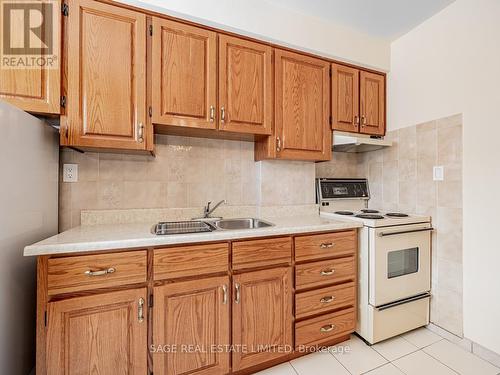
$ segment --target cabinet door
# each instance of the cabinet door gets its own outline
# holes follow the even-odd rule
[[[147,373],[147,292],[146,288],[82,297],[48,303],[47,355],[48,365],[47,373],[55,375],[72,374],[133,374],[142,375]]]
[[[170,284],[156,287],[154,291],[155,301],[153,310],[154,342],[154,373],[161,375],[178,375],[183,374],[214,375],[225,374],[229,372],[229,355],[227,350],[230,342],[229,337],[229,277],[225,276]]]
[[[360,88],[361,124],[360,132],[365,134],[376,135],[385,135],[385,77],[382,75],[361,71],[360,76]]]
[[[258,134],[271,134],[272,110],[272,47],[265,45],[219,34],[219,94],[220,120],[220,129],[235,132]]]
[[[60,144],[81,147],[98,147],[116,149],[146,150],[146,132],[152,131],[146,118],[146,16],[140,13],[106,4],[87,0],[73,0],[70,5],[69,15],[67,19],[67,63],[67,116],[63,118]],[[147,145],[147,149],[152,149],[152,145]]]
[[[359,132],[359,70],[341,65],[336,64],[332,64],[332,104],[333,130],[337,130],[351,132]]]
[[[237,347],[246,349],[233,352],[233,372],[246,368],[289,354],[292,344],[292,285],[290,268],[277,268],[275,269],[244,273],[233,277],[234,290],[233,307],[233,345]]]
[[[51,26],[52,30],[48,33],[52,36],[52,53],[55,57],[54,63],[51,67],[48,63],[45,67],[25,68],[17,68],[13,69],[6,66],[0,67],[0,99],[10,103],[28,112],[40,114],[60,114],[60,63],[61,55],[60,51],[61,37],[60,39],[61,23],[60,1],[54,1],[55,10],[52,14],[52,24],[44,23],[44,25]],[[11,57],[5,55],[5,59]],[[22,35],[21,30],[17,31]]]
[[[187,127],[216,129],[216,61],[217,56],[216,33],[208,30],[158,18],[153,18],[152,67],[152,80],[153,122],[159,124]]]
[[[277,157],[285,159],[310,160],[329,160],[331,156],[331,145],[332,137],[329,122],[329,68],[330,64],[326,61],[281,50],[275,50],[276,67],[275,80],[275,98],[277,149]]]

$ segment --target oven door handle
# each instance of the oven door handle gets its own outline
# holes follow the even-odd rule
[[[422,294],[411,297],[401,300],[393,302],[378,306],[377,310],[381,311],[405,304],[411,302],[427,298],[430,298],[431,296],[430,292],[427,292]]]
[[[382,232],[378,234],[379,237],[383,237],[395,235],[405,234],[421,232],[429,231],[433,231],[435,229],[431,227],[429,228],[418,229],[405,231],[391,232]]]

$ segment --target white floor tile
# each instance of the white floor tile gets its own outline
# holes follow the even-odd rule
[[[299,375],[349,375],[349,373],[329,352],[317,352],[319,353],[310,354],[300,358],[291,361],[291,364]]]
[[[371,347],[374,349],[385,358],[390,361],[394,360],[409,354],[418,350],[416,346],[412,344],[408,341],[400,337],[395,337],[376,344]]]
[[[271,368],[255,373],[257,375],[297,375],[297,374],[294,369],[289,362],[284,363]]]
[[[357,375],[374,369],[388,362],[385,358],[384,358],[373,349],[368,346],[360,339],[352,334],[351,339],[338,345],[339,346],[349,347],[350,350],[343,353],[335,352],[333,354],[338,361],[352,374]],[[331,350],[334,351],[335,347]]]
[[[385,365],[371,371],[367,373],[364,374],[366,375],[404,375],[403,371],[402,373],[397,367],[390,363]]]
[[[426,328],[419,328],[417,329],[406,333],[401,336],[412,344],[420,348],[430,345],[443,339],[440,336]]]
[[[462,375],[474,375],[478,374],[485,375],[496,375],[500,373],[500,369],[487,362],[454,344],[446,340],[442,340],[423,349],[426,353],[430,355]]]
[[[410,354],[395,361],[392,363],[396,366],[407,375],[421,375],[425,374],[440,375],[456,375],[456,372],[455,372],[429,355],[424,352],[420,350],[414,353]]]

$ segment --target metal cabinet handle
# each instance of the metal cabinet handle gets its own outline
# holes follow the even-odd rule
[[[335,298],[334,296],[327,296],[322,298],[321,298],[320,302],[325,304],[333,302]]]
[[[336,328],[337,327],[333,324],[329,324],[324,326],[323,325],[320,329],[320,332],[325,333],[330,332]]]
[[[354,117],[354,121],[355,125],[359,125],[360,124],[360,120],[359,115],[355,115]]]
[[[215,108],[214,106],[210,106],[210,122],[213,122],[215,118]]]
[[[363,116],[361,116],[361,120],[362,126],[363,128],[366,124],[366,118],[363,114]]]
[[[142,122],[138,124],[138,141],[139,143],[143,143],[144,141],[144,126]]]
[[[90,270],[85,271],[84,274],[88,276],[102,276],[113,273],[117,270],[113,267],[111,267],[107,269],[94,271]]]
[[[222,302],[223,304],[227,304],[228,297],[227,290],[227,286],[225,285],[222,286],[223,296],[223,300]]]
[[[239,283],[235,283],[235,303],[238,304],[240,303],[240,285]]]
[[[280,137],[277,137],[276,140],[276,151],[279,152],[281,151],[281,141]]]
[[[225,122],[226,113],[225,108],[223,105],[221,108],[221,122]]]
[[[333,269],[326,269],[328,270],[323,270],[320,272],[321,276],[329,276],[334,274],[335,270]]]
[[[320,248],[324,249],[331,248],[336,244],[332,242],[327,242],[329,243],[322,243],[320,246]]]
[[[145,302],[143,298],[140,298],[138,302],[138,321],[142,323],[144,320],[144,304]]]

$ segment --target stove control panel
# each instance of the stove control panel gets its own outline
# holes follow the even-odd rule
[[[340,199],[369,199],[368,181],[365,179],[346,179],[324,178],[319,178],[316,180],[317,202],[322,204],[326,201]]]

